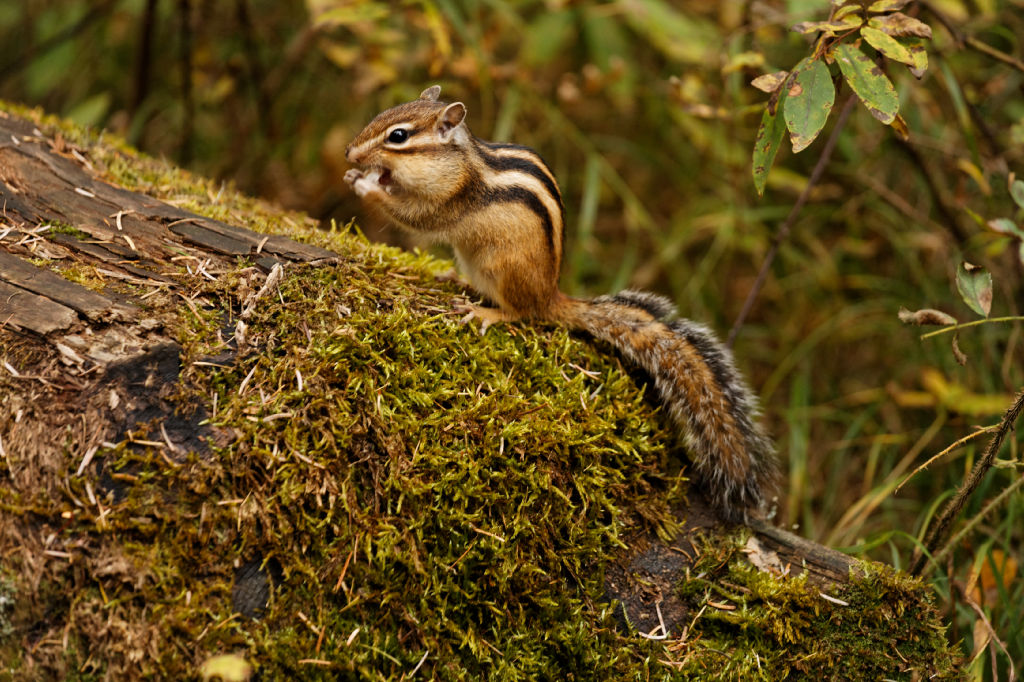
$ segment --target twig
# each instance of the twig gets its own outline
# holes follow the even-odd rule
[[[1024,62],[993,47],[973,37],[966,37],[964,43],[966,46],[1010,66],[1024,73]]]
[[[983,42],[972,36],[968,36],[960,30],[948,17],[929,2],[921,0],[920,5],[935,17],[938,22],[944,27],[958,45],[968,47],[1018,70],[1024,73],[1024,62]]]
[[[959,323],[945,327],[920,335],[919,339],[924,340],[948,332],[955,332],[965,328],[987,323],[1000,322],[1005,322],[1024,321],[1024,316],[1007,316],[996,318],[987,318],[964,323]]]
[[[726,346],[731,348],[760,291],[763,287],[769,270],[780,246],[785,242],[796,220],[810,196],[812,190],[820,180],[830,159],[841,132],[857,99],[855,95],[850,95],[844,105],[807,183],[784,222],[779,227],[771,247],[766,255],[756,279],[726,340]]]
[[[985,474],[991,467],[1006,435],[1013,429],[1016,421],[1024,407],[1024,389],[1017,394],[1014,402],[1004,415],[997,429],[980,459],[968,475],[955,495],[945,507],[929,530],[921,549],[916,552],[909,572],[914,575],[920,575],[934,552],[945,540],[948,535],[950,527],[962,509],[970,495],[975,491]]]
[[[997,426],[985,426],[959,439],[951,444],[916,468],[909,474],[892,490],[892,494],[896,494],[908,481],[918,473],[924,470],[934,462],[964,444],[986,433],[991,433]]]
[[[994,498],[975,516],[969,521],[956,533],[950,539],[932,558],[932,562],[922,571],[922,575],[927,575],[946,558],[965,536],[973,530],[982,520],[986,518],[1008,498],[1024,485],[1024,477],[1020,477],[1008,486]]]

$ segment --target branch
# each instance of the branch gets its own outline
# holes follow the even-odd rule
[[[991,467],[1006,435],[1012,430],[1017,419],[1024,408],[1024,390],[1020,390],[1011,407],[1007,410],[981,458],[968,475],[954,497],[946,506],[927,533],[922,549],[916,551],[910,570],[912,575],[920,575],[928,563],[930,555],[945,541],[953,522],[959,514],[969,497],[976,489],[984,476]],[[944,548],[942,554],[946,553],[949,548]]]
[[[968,36],[957,28],[953,21],[929,2],[923,1],[919,4],[934,16],[939,23],[944,27],[958,45],[965,46],[1023,72],[1024,72],[1024,61],[995,48],[972,36]]]
[[[805,187],[798,198],[786,219],[778,229],[772,245],[765,257],[756,279],[726,340],[726,347],[731,348],[752,307],[754,302],[765,282],[768,272],[780,246],[785,242],[797,217],[806,203],[812,190],[820,180],[830,159],[841,132],[857,99],[852,93],[843,106],[836,123],[826,143]]]

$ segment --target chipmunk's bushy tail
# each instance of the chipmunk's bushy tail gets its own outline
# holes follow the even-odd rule
[[[719,343],[712,332],[704,326],[685,319],[675,319],[676,309],[668,299],[643,292],[625,291],[615,295],[586,300],[565,297],[560,301],[557,317],[570,327],[577,328],[613,345],[629,360],[649,373],[662,400],[674,421],[682,428],[699,481],[705,485],[712,503],[728,520],[741,521],[765,506],[778,478],[777,461],[772,443],[755,421],[758,411],[756,400],[733,364],[731,353]]]

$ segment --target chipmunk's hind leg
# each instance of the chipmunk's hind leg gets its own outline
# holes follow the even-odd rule
[[[512,322],[520,319],[515,315],[507,312],[501,309],[470,304],[463,304],[454,307],[454,311],[464,315],[460,322],[463,324],[469,324],[475,319],[482,321],[481,322],[480,332],[482,336],[492,324],[502,322]]]

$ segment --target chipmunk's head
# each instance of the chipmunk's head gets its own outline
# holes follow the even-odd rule
[[[420,191],[457,169],[459,160],[459,146],[469,143],[471,136],[465,124],[466,107],[462,102],[446,103],[438,101],[441,88],[436,85],[423,91],[418,99],[386,110],[377,115],[356,137],[346,149],[346,160],[366,171],[377,171],[379,184],[391,195],[405,191]]]

